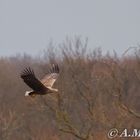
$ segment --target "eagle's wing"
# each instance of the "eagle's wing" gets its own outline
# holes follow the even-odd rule
[[[46,87],[52,87],[54,83],[57,79],[59,74],[59,69],[58,65],[54,65],[54,63],[49,71],[49,75],[48,73],[41,81]]]
[[[30,69],[30,66],[29,68],[25,68],[21,74],[20,77],[21,75],[21,77],[27,85],[35,91],[36,91],[40,92],[45,90],[46,88],[35,76],[34,71]]]

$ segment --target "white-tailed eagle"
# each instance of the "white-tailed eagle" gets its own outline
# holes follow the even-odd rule
[[[31,91],[27,91],[25,92],[25,96],[29,96],[34,97],[36,95],[44,95],[49,93],[58,92],[58,89],[56,89],[52,88],[52,87],[54,83],[58,77],[59,73],[59,69],[58,65],[55,65],[53,64],[49,71],[49,72],[42,80],[38,80],[35,75],[33,70],[29,67],[30,68],[25,68],[21,74],[22,75],[20,75],[24,82],[31,88],[33,89]]]

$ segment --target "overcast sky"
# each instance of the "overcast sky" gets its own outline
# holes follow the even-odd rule
[[[89,40],[89,47],[96,47],[100,46],[105,51],[109,50],[110,51],[115,50],[120,54],[124,52],[128,47],[133,46],[137,46],[140,42],[140,0],[0,0],[0,56],[6,56],[13,55],[18,52],[21,53],[25,52],[33,55],[38,54],[41,50],[45,48],[52,38],[56,43],[60,43],[65,40],[66,36],[73,37],[76,35],[81,35],[83,39],[88,36]]]

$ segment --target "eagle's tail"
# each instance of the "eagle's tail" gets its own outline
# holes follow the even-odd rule
[[[25,94],[25,96],[29,96],[34,97],[35,96],[35,92],[33,91],[26,91]]]
[[[32,91],[26,91],[25,94],[25,96],[29,96]]]

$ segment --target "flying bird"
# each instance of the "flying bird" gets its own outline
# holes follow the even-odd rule
[[[30,68],[25,68],[22,72],[20,76],[27,85],[32,89],[31,91],[27,91],[25,92],[25,96],[29,96],[33,97],[37,95],[44,95],[46,94],[58,92],[58,89],[52,88],[52,87],[54,83],[57,79],[59,74],[59,69],[58,65],[55,65],[53,64],[49,71],[49,73],[41,80],[37,79],[33,70],[29,67]]]

